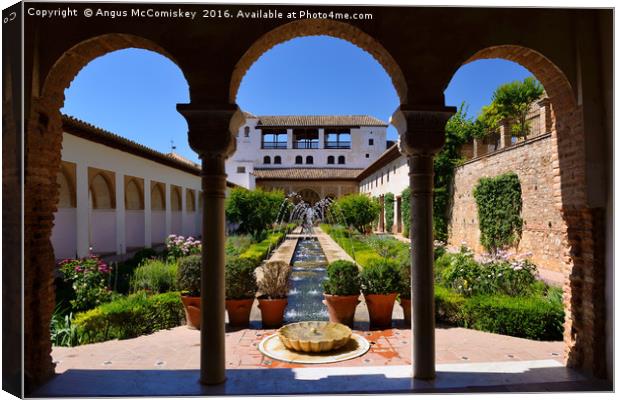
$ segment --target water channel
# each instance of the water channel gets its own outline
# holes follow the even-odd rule
[[[285,323],[313,320],[329,320],[326,306],[322,303],[323,297],[323,288],[322,283],[326,276],[326,272],[327,260],[318,240],[315,238],[299,238],[292,260],[292,271],[290,280],[290,289],[288,299],[288,305],[285,311]]]

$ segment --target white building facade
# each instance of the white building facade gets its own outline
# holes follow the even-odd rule
[[[386,150],[386,135],[387,123],[371,116],[256,116],[246,113],[246,124],[240,128],[237,137],[237,151],[226,161],[226,172],[230,181],[238,185],[252,189],[256,186],[254,170],[302,168],[333,169],[365,169]]]
[[[102,255],[122,255],[144,247],[151,247],[163,244],[169,234],[200,237],[202,200],[200,172],[199,166],[175,154],[164,154],[70,117],[63,117],[64,128],[61,171],[57,174],[60,194],[51,239],[57,259],[84,257],[90,253]]]

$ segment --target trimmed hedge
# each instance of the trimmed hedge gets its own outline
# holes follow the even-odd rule
[[[115,339],[126,339],[152,333],[162,329],[168,329],[182,324],[184,314],[179,292],[172,292],[150,296],[145,292],[139,292],[99,306],[91,310],[77,314],[73,322],[77,327],[80,344],[92,343]]]
[[[266,239],[258,243],[253,244],[244,252],[238,257],[242,258],[249,259],[257,266],[268,256],[269,252],[275,248],[283,239],[285,237],[285,233],[281,232],[276,232],[268,235]]]
[[[351,235],[344,227],[335,227],[325,224],[321,224],[320,226],[323,231],[331,236],[334,241],[346,251],[360,266],[365,267],[374,260],[382,260],[383,258],[379,256],[375,250],[367,244]]]

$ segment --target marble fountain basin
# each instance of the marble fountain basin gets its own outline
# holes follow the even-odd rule
[[[284,346],[291,350],[308,353],[315,353],[326,352],[337,349],[345,345],[351,337],[352,333],[351,329],[343,324],[325,321],[303,321],[286,325],[280,328],[277,332],[278,337]]]

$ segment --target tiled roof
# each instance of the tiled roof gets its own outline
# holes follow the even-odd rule
[[[363,171],[362,169],[337,168],[282,168],[260,169],[255,168],[253,173],[257,179],[292,180],[321,180],[352,179],[356,179],[359,173]]]
[[[63,127],[64,131],[75,136],[150,160],[174,168],[199,176],[201,172],[200,165],[193,162],[175,153],[171,153],[165,154],[116,134],[102,129],[91,124],[68,115],[62,115]],[[236,185],[231,182],[227,182],[227,186],[232,187]]]
[[[369,126],[388,127],[387,123],[374,117],[366,115],[300,115],[296,116],[258,116],[259,121],[257,127],[282,127],[287,126],[291,127],[336,126]]]

